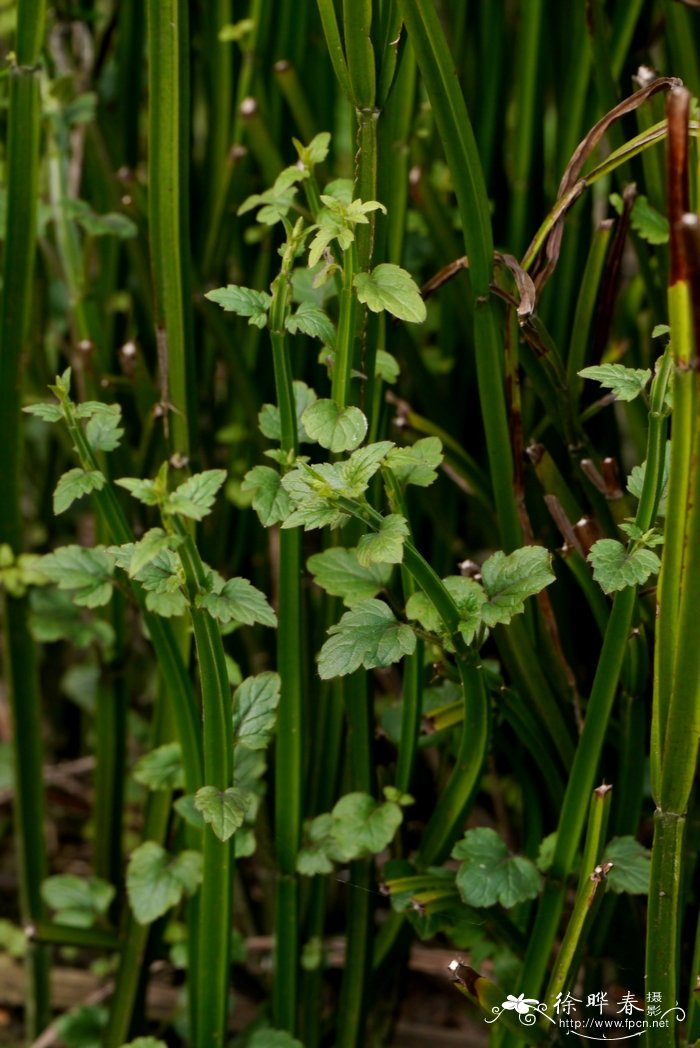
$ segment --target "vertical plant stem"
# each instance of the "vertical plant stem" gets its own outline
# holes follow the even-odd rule
[[[0,501],[0,544],[7,544],[16,558],[22,551],[20,410],[22,377],[21,358],[27,348],[36,247],[36,217],[39,183],[41,111],[38,64],[43,41],[45,21],[45,0],[18,0],[15,63],[9,70],[8,133],[5,156],[5,179],[7,203],[2,294],[0,304],[0,475],[3,479],[3,492]],[[42,717],[35,648],[29,632],[26,597],[6,595],[4,601],[4,653],[11,715],[15,784],[15,829],[17,842],[22,920],[29,923],[45,915],[39,887],[47,872],[42,761]],[[48,947],[32,944],[27,957],[28,986],[26,1016],[26,1036],[36,1038],[49,1018]]]

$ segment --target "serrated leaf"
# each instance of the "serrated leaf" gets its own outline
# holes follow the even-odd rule
[[[428,437],[419,440],[413,445],[392,450],[387,457],[386,464],[401,482],[424,487],[430,486],[437,478],[437,468],[443,460],[442,442],[436,437]]]
[[[243,746],[252,750],[264,749],[268,744],[274,730],[280,695],[280,676],[275,672],[267,671],[245,679],[236,690],[234,697],[233,715],[234,735],[237,746]]]
[[[307,566],[317,584],[326,592],[333,596],[341,597],[346,605],[350,607],[359,602],[372,598],[387,585],[391,574],[391,565],[375,564],[367,566],[360,564],[355,550],[334,547],[311,556],[307,562]]]
[[[58,515],[68,509],[74,501],[93,491],[102,489],[105,484],[105,476],[98,470],[87,470],[77,467],[66,472],[59,480],[53,493],[53,512]]]
[[[317,396],[315,391],[303,382],[295,380],[293,384],[293,393],[294,397],[298,439],[300,443],[308,442],[310,439],[302,423],[302,415],[307,408],[317,401]],[[275,405],[264,404],[258,416],[260,431],[270,440],[281,441],[281,425],[279,408]]]
[[[247,579],[238,577],[227,581],[219,591],[200,595],[197,599],[197,605],[206,610],[221,623],[225,625],[233,621],[246,625],[259,624],[275,627],[278,621],[264,594],[252,585]]]
[[[143,504],[153,506],[158,504],[159,500],[159,491],[154,480],[146,479],[125,477],[114,480],[115,484],[122,487],[128,491],[132,496]]]
[[[212,469],[193,475],[175,489],[167,498],[164,506],[166,513],[177,514],[199,521],[209,514],[214,503],[217,493],[226,480],[226,470]]]
[[[301,464],[282,477],[282,486],[289,495],[294,507],[292,512],[282,524],[283,528],[302,526],[307,530],[328,526],[339,528],[348,520],[346,515],[319,493],[317,481],[305,465]]]
[[[348,459],[336,464],[334,468],[340,479],[340,483],[336,485],[339,491],[351,497],[357,497],[365,491],[370,481],[394,445],[392,441],[379,441],[359,448],[350,455]]]
[[[119,1047],[121,1048],[167,1048],[166,1043],[160,1040],[150,1036],[145,1037],[139,1037]]]
[[[294,138],[292,140],[300,161],[307,168],[312,168],[318,164],[322,163],[328,155],[331,137],[330,132],[320,132],[314,136],[308,146],[304,146],[301,142]]]
[[[592,566],[594,578],[606,593],[611,593],[631,586],[643,584],[652,575],[657,573],[661,566],[659,558],[651,549],[636,549],[628,552],[620,541],[609,539],[603,539],[596,542],[591,548],[588,559]]]
[[[180,789],[184,784],[180,743],[168,743],[158,747],[140,758],[133,768],[133,776],[135,780],[153,790],[174,789]]]
[[[334,326],[327,314],[320,307],[308,302],[301,302],[295,313],[286,317],[285,328],[292,334],[300,333],[316,339],[331,347],[335,344],[336,335]]]
[[[62,410],[58,404],[48,403],[36,403],[24,407],[23,411],[28,414],[38,417],[47,422],[54,423],[61,421],[63,417]]]
[[[121,425],[121,407],[117,404],[108,405],[100,403],[99,410],[94,411],[86,426],[86,437],[93,450],[108,452],[117,449],[124,434],[124,430]]]
[[[451,853],[452,857],[462,861],[456,876],[456,883],[463,901],[472,907],[489,907],[498,903],[507,908],[536,897],[540,888],[540,876],[534,864],[526,858],[512,856],[505,844],[494,830],[485,827],[468,830],[463,839],[456,844]]]
[[[61,923],[72,927],[91,928],[97,918],[106,914],[115,896],[115,888],[107,882],[97,877],[81,877],[70,874],[47,877],[41,884],[41,896],[45,903],[56,912],[56,919]]]
[[[339,623],[329,629],[329,638],[322,647],[318,661],[319,674],[323,680],[348,674],[362,666],[366,669],[387,666],[398,661],[406,654],[412,654],[415,649],[416,639],[412,629],[396,620],[390,608],[380,600],[372,599],[357,604],[343,615]]]
[[[166,533],[162,528],[152,528],[147,531],[139,542],[133,544],[128,569],[129,577],[135,577],[165,549],[175,549],[183,542],[179,536]]]
[[[241,486],[241,490],[252,493],[252,505],[262,525],[268,527],[286,519],[292,509],[292,503],[288,494],[282,486],[282,478],[279,472],[267,466],[260,465],[252,468],[245,476]]]
[[[107,651],[114,645],[114,631],[110,624],[103,619],[95,616],[87,618],[69,594],[51,588],[45,589],[30,590],[30,626],[33,637],[39,642],[50,643],[60,640],[67,640],[77,648],[86,648],[95,643]]]
[[[403,559],[403,545],[409,533],[408,526],[404,518],[397,514],[391,514],[383,518],[379,530],[365,535],[360,538],[356,551],[357,558],[360,564],[365,567],[375,564],[392,564],[401,563]]]
[[[669,226],[668,219],[649,204],[647,197],[639,194],[635,199],[630,216],[630,222],[631,226],[643,240],[652,245],[659,245],[667,243],[669,239]]]
[[[205,297],[219,305],[225,311],[233,312],[240,316],[249,318],[248,323],[263,329],[267,323],[268,311],[272,300],[268,293],[234,285],[229,285],[225,287],[206,292]]]
[[[382,263],[373,269],[371,273],[357,273],[353,282],[359,302],[367,305],[372,312],[378,313],[385,310],[399,319],[415,323],[423,322],[426,318],[426,308],[419,289],[408,272],[396,265],[388,263]]]
[[[651,378],[651,371],[647,369],[633,369],[617,364],[603,364],[582,369],[577,373],[582,377],[597,381],[605,388],[610,389],[616,398],[621,401],[632,401],[642,392]]]
[[[551,565],[551,556],[547,550],[539,546],[529,546],[507,555],[500,550],[485,561],[481,570],[483,585],[489,601],[482,608],[483,622],[490,627],[500,623],[508,624],[514,615],[522,613],[526,599],[535,595],[555,580]]]
[[[179,903],[184,894],[191,896],[200,884],[202,875],[202,855],[198,852],[187,850],[174,857],[154,841],[146,841],[133,851],[129,861],[126,878],[127,893],[134,916],[140,924],[148,924],[162,916],[171,908]]]
[[[302,416],[302,423],[311,440],[317,441],[323,447],[337,453],[354,449],[361,443],[367,431],[367,419],[358,407],[352,406],[341,409],[332,399],[322,399],[317,401],[305,410]]]
[[[484,590],[475,580],[461,576],[448,576],[441,581],[452,597],[458,609],[460,617],[459,629],[467,644],[471,642],[482,621],[482,611],[487,598]],[[406,616],[412,620],[418,620],[427,631],[447,639],[447,629],[435,606],[424,593],[419,591],[411,595],[406,605]]]
[[[304,845],[297,856],[297,871],[305,875],[330,873],[334,862],[347,862],[381,852],[390,844],[403,818],[401,806],[393,800],[380,802],[370,795],[355,791],[341,798],[330,812],[317,816],[307,824]]]
[[[230,787],[223,792],[213,786],[204,786],[197,791],[194,798],[194,806],[202,815],[206,823],[210,825],[217,838],[222,841],[228,840],[243,823],[249,802],[248,794],[238,788]]]
[[[102,606],[110,600],[112,593],[112,563],[108,555],[100,548],[86,548],[71,544],[41,558],[40,569],[45,576],[62,590],[71,592],[73,601],[78,605],[92,608]]]
[[[666,515],[668,491],[668,484],[670,465],[670,441],[666,442],[661,493],[657,512],[657,516],[662,517]],[[646,469],[646,461],[640,465],[633,468],[627,480],[627,489],[632,495],[638,499],[641,497]]]
[[[647,894],[649,890],[650,868],[650,851],[631,836],[626,836],[612,839],[604,850],[603,862],[612,862],[613,866],[606,878],[609,888],[617,893],[626,892],[632,894]]]

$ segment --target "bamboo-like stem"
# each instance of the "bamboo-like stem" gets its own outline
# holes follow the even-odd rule
[[[20,0],[17,5],[17,25],[14,64],[9,71],[9,101],[5,165],[7,215],[4,243],[3,283],[0,301],[0,475],[3,479],[3,494],[0,503],[0,544],[8,544],[16,558],[22,551],[20,406],[22,380],[21,357],[26,351],[32,305],[40,163],[41,105],[38,68],[45,27],[45,0]],[[26,923],[42,919],[45,911],[39,888],[47,871],[42,763],[42,718],[35,648],[29,632],[26,598],[7,595],[4,599],[4,654],[11,716],[15,782],[15,827],[18,855],[21,914]],[[48,952],[46,946],[32,945],[27,956],[28,985],[25,1032],[30,1039],[37,1037],[49,1019]]]

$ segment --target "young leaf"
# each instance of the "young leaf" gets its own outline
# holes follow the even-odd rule
[[[348,520],[347,515],[342,512],[326,497],[332,493],[330,486],[321,495],[319,482],[305,465],[301,464],[293,470],[284,475],[282,479],[282,486],[289,496],[293,504],[293,512],[283,521],[282,528],[302,526],[307,530],[328,526],[339,528]],[[336,468],[331,466],[331,471]]]
[[[347,460],[337,464],[336,469],[340,478],[341,482],[337,487],[342,493],[355,498],[363,494],[367,487],[371,478],[377,471],[394,445],[392,441],[380,441],[365,446],[354,451]]]
[[[160,493],[155,480],[125,477],[115,480],[115,484],[124,488],[136,499],[143,504],[153,506],[157,505],[160,499]]]
[[[145,1037],[139,1037],[120,1047],[122,1048],[167,1048],[167,1044],[163,1041],[150,1036]]]
[[[206,610],[218,621],[225,625],[233,621],[245,625],[259,624],[275,627],[278,619],[263,593],[254,587],[247,579],[241,577],[228,580],[219,590],[199,595],[196,602],[198,606]]]
[[[240,316],[249,318],[248,323],[262,329],[266,326],[268,311],[272,300],[268,293],[234,285],[229,285],[224,288],[215,289],[206,293],[205,297],[221,306],[223,310],[233,312]]]
[[[403,544],[409,533],[408,526],[404,518],[397,514],[391,514],[383,518],[379,530],[375,532],[371,532],[361,537],[356,550],[357,558],[361,566],[366,567],[376,564],[391,564],[400,563],[403,559]]]
[[[102,548],[87,548],[69,544],[41,558],[40,567],[44,575],[62,590],[71,591],[73,600],[77,605],[94,608],[108,603],[112,594],[112,562]]]
[[[401,806],[393,801],[378,802],[372,796],[359,792],[344,795],[336,804],[332,810],[334,821],[333,832],[334,852],[339,861],[347,861],[365,854],[376,854],[382,851],[391,843],[403,817]]]
[[[314,136],[308,146],[304,146],[298,139],[292,138],[293,144],[297,152],[300,161],[306,169],[311,169],[321,163],[327,158],[331,137],[330,132],[320,132]]]
[[[356,550],[339,547],[332,547],[320,553],[312,555],[307,562],[307,566],[317,584],[326,592],[333,596],[341,597],[348,607],[373,597],[388,584],[392,569],[390,565],[381,564],[365,566],[359,563]]]
[[[332,347],[335,342],[335,329],[330,319],[322,309],[308,302],[302,302],[294,314],[289,315],[286,319],[285,324],[286,329],[292,334],[301,333],[320,340],[325,344]]]
[[[424,487],[430,486],[437,478],[437,469],[443,458],[441,441],[436,437],[428,437],[418,440],[415,444],[400,448],[396,448],[389,453],[386,460],[386,464],[401,482]]]
[[[106,913],[115,895],[114,887],[98,877],[80,877],[70,874],[47,877],[41,884],[41,894],[44,901],[50,908],[56,911],[56,919],[61,923],[72,927],[91,928],[96,919]]]
[[[367,419],[358,407],[351,406],[341,410],[333,400],[324,399],[317,401],[305,410],[302,416],[303,425],[310,438],[335,453],[352,450],[361,443],[367,431]]]
[[[184,894],[191,896],[200,884],[202,873],[202,854],[188,849],[174,857],[153,841],[146,841],[136,848],[129,861],[126,878],[127,893],[132,910],[137,921],[142,925],[150,923],[166,913],[169,909],[179,903]]]
[[[461,576],[448,576],[441,581],[452,597],[459,611],[460,617],[459,629],[466,642],[470,644],[482,620],[482,610],[487,599],[485,591],[475,580]],[[424,593],[419,591],[411,595],[406,605],[406,616],[412,620],[418,620],[426,631],[442,636],[447,647],[451,649],[451,645],[447,640],[445,625],[432,602]]]
[[[299,442],[309,442],[310,439],[304,428],[302,421],[302,416],[305,410],[317,401],[316,392],[303,382],[295,380],[293,384],[293,389],[297,427],[297,434]],[[281,441],[281,426],[279,409],[276,405],[264,404],[258,416],[259,424],[262,434],[274,441]]]
[[[607,883],[610,889],[618,893],[625,892],[632,894],[647,894],[649,889],[650,867],[650,852],[633,837],[626,836],[612,839],[605,849],[603,861],[614,863],[607,877]]]
[[[353,281],[359,302],[367,305],[372,312],[378,313],[385,310],[399,319],[410,322],[419,323],[426,319],[426,308],[419,289],[408,272],[396,265],[388,263],[382,263],[373,269],[371,273],[358,272]]]
[[[329,638],[322,647],[318,661],[319,674],[323,680],[348,674],[362,666],[366,669],[387,666],[398,661],[406,654],[413,654],[417,638],[410,627],[397,621],[389,607],[379,600],[371,599],[357,604],[343,615],[339,623],[329,629]]]
[[[36,403],[24,407],[23,411],[28,414],[36,416],[49,423],[55,423],[61,421],[63,417],[63,413],[59,404],[49,403]]]
[[[117,404],[99,404],[98,410],[94,410],[86,426],[86,437],[93,450],[108,452],[114,450],[119,446],[124,430],[121,426],[121,407]]]
[[[233,721],[236,744],[252,750],[264,749],[268,745],[274,729],[280,694],[280,678],[278,673],[267,671],[245,679],[237,689],[234,696],[234,708]]]
[[[525,599],[535,595],[556,579],[551,568],[551,556],[547,550],[539,546],[529,546],[507,555],[501,551],[496,552],[482,566],[481,574],[488,601],[482,608],[482,618],[486,625],[493,626],[499,623],[508,624],[513,616],[523,611]]]
[[[248,1048],[303,1048],[302,1043],[294,1037],[287,1031],[269,1028],[255,1030],[248,1042]]]
[[[111,625],[103,619],[96,616],[86,617],[74,600],[68,594],[52,588],[30,590],[30,626],[33,637],[39,642],[50,643],[60,640],[67,640],[77,648],[87,648],[94,643],[104,650],[110,650],[114,643],[114,631]]]
[[[174,491],[166,500],[164,508],[167,513],[178,514],[199,521],[209,514],[214,503],[217,493],[226,479],[226,470],[214,469],[193,475],[180,485]]]
[[[646,582],[649,577],[659,571],[661,566],[659,558],[651,549],[634,549],[628,552],[620,541],[610,539],[603,539],[596,542],[591,548],[588,559],[592,566],[594,577],[606,594]]]
[[[248,794],[238,788],[230,787],[223,792],[213,786],[204,786],[199,789],[195,795],[194,802],[195,807],[202,815],[206,823],[210,825],[217,838],[222,841],[228,840],[243,823],[250,799]]]
[[[72,198],[62,200],[61,205],[67,216],[77,221],[87,234],[95,237],[112,235],[122,239],[127,239],[137,236],[138,228],[132,220],[125,215],[115,212],[100,214],[95,213],[86,201]]]
[[[647,197],[642,194],[635,198],[630,217],[631,226],[643,240],[652,245],[659,245],[667,243],[669,239],[669,226],[668,219],[649,204]]]
[[[657,512],[657,516],[662,517],[666,515],[670,461],[670,441],[666,441],[664,465],[663,469],[661,492]],[[633,468],[627,481],[627,490],[638,500],[641,496],[646,469],[646,462]]]
[[[127,571],[130,577],[138,577],[139,572],[154,560],[159,553],[166,549],[174,550],[181,544],[182,540],[179,536],[169,534],[160,528],[151,528],[138,543],[132,544],[130,560]]]
[[[377,353],[375,367],[375,375],[388,384],[394,384],[398,379],[400,372],[400,367],[395,357],[383,349],[379,349]]]
[[[168,743],[158,747],[140,758],[133,768],[133,776],[135,780],[153,790],[178,789],[184,785],[184,779],[182,767],[181,750],[179,743]]]
[[[452,850],[452,857],[462,861],[456,876],[457,887],[464,902],[472,907],[489,907],[498,903],[507,908],[536,897],[540,888],[540,877],[535,865],[526,858],[512,856],[505,844],[493,829],[481,827],[468,831]]]
[[[58,1043],[69,1048],[101,1048],[108,1021],[108,1012],[106,1008],[95,1005],[84,1005],[73,1009],[56,1019],[54,1030]]]
[[[603,364],[582,369],[577,373],[582,377],[597,381],[605,388],[609,388],[617,399],[621,401],[632,401],[641,393],[651,378],[651,371],[647,369],[633,369],[617,364]]]
[[[95,490],[101,490],[105,484],[105,476],[98,470],[86,470],[76,467],[63,474],[56,485],[53,496],[53,512],[58,515],[68,509],[75,500]]]
[[[288,494],[282,486],[282,477],[277,471],[268,466],[259,465],[252,468],[245,476],[241,485],[241,490],[252,493],[252,505],[262,525],[267,527],[286,519],[292,510],[292,503]]]

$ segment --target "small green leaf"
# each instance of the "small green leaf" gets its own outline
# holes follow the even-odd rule
[[[268,466],[259,465],[254,467],[245,475],[241,487],[243,491],[252,493],[252,505],[262,525],[267,527],[286,519],[292,509],[292,503],[288,494],[282,486],[282,478],[279,472]]]
[[[651,371],[647,369],[633,369],[617,364],[603,364],[582,369],[577,373],[582,377],[597,381],[605,388],[609,388],[617,399],[621,401],[632,401],[642,392],[651,378]]]
[[[140,571],[154,560],[160,552],[166,549],[175,549],[183,542],[179,536],[166,533],[162,528],[152,528],[146,532],[142,539],[132,546],[130,561],[128,567],[128,573],[130,577],[137,577]]]
[[[221,306],[224,311],[233,312],[240,316],[249,318],[248,323],[263,329],[266,325],[268,312],[272,300],[268,293],[234,285],[229,285],[224,288],[215,289],[206,293],[205,297]]]
[[[329,629],[329,638],[322,647],[318,660],[319,674],[323,680],[348,674],[362,666],[366,669],[387,666],[398,661],[406,654],[413,654],[417,638],[410,627],[397,621],[388,605],[376,599],[371,599],[357,604],[343,615],[339,623]]]
[[[316,402],[317,398],[315,391],[303,382],[294,380],[293,389],[297,427],[297,434],[299,442],[309,442],[310,439],[304,428],[302,421],[302,416],[306,409]],[[279,408],[275,405],[264,404],[258,416],[261,431],[269,440],[281,441],[281,425]]]
[[[124,430],[121,425],[121,407],[117,404],[99,404],[98,409],[93,412],[86,426],[86,437],[93,450],[108,452],[114,450],[119,446]]]
[[[408,526],[404,518],[397,514],[391,514],[383,518],[379,530],[365,535],[360,538],[356,551],[357,558],[361,566],[368,567],[374,564],[393,564],[400,563],[403,559],[403,545],[409,534]]]
[[[172,514],[178,514],[199,521],[209,514],[214,503],[217,493],[226,480],[226,470],[214,469],[193,475],[175,489],[165,502],[165,511]]]
[[[121,1048],[167,1048],[166,1043],[160,1040],[150,1036],[145,1037],[139,1037],[121,1046]]]
[[[255,1031],[247,1043],[248,1048],[303,1048],[303,1044],[286,1031],[269,1028],[263,1028]]]
[[[318,164],[322,163],[326,159],[328,155],[331,136],[329,132],[320,132],[314,136],[308,146],[304,146],[301,142],[294,138],[292,140],[300,161],[307,169],[311,169]]]
[[[195,799],[194,795],[185,795],[176,799],[173,805],[175,810],[186,823],[196,829],[200,830],[204,828],[205,824],[203,817],[195,806]]]
[[[310,438],[335,453],[352,450],[361,443],[367,431],[367,419],[358,407],[351,406],[341,410],[332,399],[318,400],[304,411],[302,418],[303,425]]]
[[[307,530],[328,526],[339,528],[349,518],[326,497],[333,492],[330,487],[322,493],[322,487],[317,479],[303,463],[282,477],[282,486],[289,495],[294,507],[292,512],[282,524],[283,528],[302,526]]]
[[[354,498],[358,497],[365,492],[370,480],[375,474],[386,457],[394,446],[392,441],[382,441],[369,444],[354,451],[348,459],[337,464],[334,469],[340,480],[340,484],[334,485],[344,494]]]
[[[358,273],[353,281],[359,302],[367,305],[372,312],[378,313],[385,310],[401,320],[417,323],[423,322],[426,318],[426,308],[419,289],[408,272],[396,265],[388,263],[382,263],[374,268],[371,273]]]
[[[68,217],[76,220],[89,236],[105,236],[112,235],[122,239],[128,239],[136,236],[138,232],[137,225],[125,215],[115,212],[100,214],[95,213],[85,201],[73,198],[62,200],[61,206]]]
[[[669,239],[669,226],[668,219],[649,204],[647,197],[639,194],[635,199],[631,212],[630,219],[631,226],[643,240],[652,245],[659,245],[667,243]]]
[[[613,866],[607,876],[607,883],[610,889],[618,893],[625,892],[632,894],[647,894],[649,889],[650,867],[650,851],[631,836],[626,836],[612,839],[604,850],[603,862],[612,862]]]
[[[489,601],[482,608],[482,618],[486,625],[493,626],[499,623],[508,624],[514,615],[522,613],[526,599],[535,595],[555,580],[549,552],[541,546],[529,546],[507,555],[499,550],[483,563],[481,572],[483,584]]]
[[[206,823],[210,825],[217,838],[222,841],[228,840],[243,823],[249,800],[248,794],[238,788],[230,787],[223,792],[213,786],[203,786],[196,792],[194,800],[195,807],[202,815]]]
[[[53,512],[58,515],[68,509],[74,501],[86,494],[96,490],[101,490],[105,484],[105,476],[98,470],[87,471],[77,467],[65,473],[59,480],[53,494]]]
[[[153,506],[157,505],[160,499],[160,492],[155,481],[147,479],[124,477],[115,480],[115,484],[124,488],[136,499],[143,504]]]
[[[430,486],[437,478],[437,469],[443,458],[441,441],[436,437],[428,437],[419,440],[413,445],[392,450],[387,457],[386,464],[401,482],[424,487]]]
[[[147,840],[132,853],[128,866],[126,880],[128,898],[136,920],[141,924],[148,924],[162,916],[172,907],[179,903],[184,894],[192,896],[201,882],[202,870],[202,855],[198,852],[187,850],[176,856],[171,855],[155,842]]]
[[[459,628],[466,643],[471,643],[482,620],[482,611],[487,598],[484,590],[475,580],[461,576],[449,576],[441,580],[457,606],[460,617]],[[418,620],[427,631],[447,639],[447,629],[435,606],[423,592],[415,592],[409,599],[406,605],[406,616],[412,620]],[[447,648],[451,648],[452,644],[446,643]]]
[[[58,1042],[68,1048],[100,1048],[103,1043],[104,1032],[108,1022],[108,1013],[106,1008],[95,1005],[84,1005],[67,1012],[56,1020],[55,1031]]]
[[[398,379],[400,372],[400,367],[394,356],[380,348],[377,352],[375,366],[375,375],[388,384],[394,384]]]
[[[108,603],[112,594],[112,563],[109,557],[101,547],[91,548],[70,545],[61,548],[41,558],[40,568],[44,575],[62,590],[71,591],[73,601],[78,605],[86,607],[98,607]]]
[[[662,484],[657,515],[662,518],[666,515],[668,491],[668,484],[670,465],[670,441],[666,441]],[[646,460],[645,462],[633,468],[627,481],[627,490],[637,499],[641,498],[642,491],[646,469]]]
[[[197,605],[206,610],[221,623],[225,625],[233,621],[246,625],[257,623],[273,627],[277,625],[277,619],[274,611],[269,604],[265,595],[251,584],[247,579],[238,577],[227,581],[220,590],[200,595],[197,599]]]
[[[218,32],[217,37],[220,42],[236,42],[241,40],[255,28],[255,20],[250,18],[244,18],[236,23],[224,25]]]
[[[253,750],[264,749],[271,739],[275,724],[280,694],[280,678],[278,673],[267,671],[245,679],[237,689],[234,696],[234,711],[233,720],[236,745],[241,745]]]
[[[168,743],[158,747],[140,758],[133,768],[133,776],[135,780],[153,790],[174,789],[180,789],[184,784],[180,743]]]
[[[98,877],[81,877],[70,874],[47,877],[41,884],[41,895],[45,903],[56,912],[56,920],[71,927],[91,928],[97,918],[106,914],[115,896],[115,890],[113,886]]]
[[[512,856],[505,844],[494,830],[484,827],[468,830],[463,839],[456,844],[451,853],[452,857],[461,861],[456,878],[456,883],[463,901],[472,907],[489,907],[498,903],[507,908],[536,897],[540,888],[540,877],[535,864],[525,858]]]
[[[366,854],[377,854],[382,851],[391,843],[403,818],[401,807],[393,801],[379,802],[370,795],[358,792],[343,796],[332,809],[334,824],[332,834],[334,843],[333,852],[338,861],[347,861]]]
[[[670,334],[670,329],[669,325],[663,324],[656,324],[652,330],[651,335],[652,338],[655,338]]]
[[[98,616],[86,617],[71,596],[52,588],[46,589],[33,589],[30,593],[30,626],[33,637],[39,642],[50,643],[60,640],[68,640],[75,648],[86,648],[95,643],[102,649],[109,650],[114,643],[114,631],[110,624]]]
[[[335,341],[335,329],[330,319],[322,309],[308,302],[304,302],[299,305],[295,313],[287,317],[285,323],[286,329],[292,334],[300,333],[318,339],[326,345],[333,347]]]
[[[610,539],[603,539],[596,542],[591,548],[588,559],[592,566],[594,577],[606,594],[646,582],[649,577],[660,570],[660,561],[658,556],[650,549],[634,549],[628,552],[620,541]]]
[[[49,423],[55,423],[61,421],[63,417],[63,413],[59,404],[47,403],[36,403],[24,407],[23,411],[28,414],[38,417]]]
[[[307,566],[317,584],[326,592],[333,596],[341,597],[348,608],[361,601],[372,598],[387,585],[391,574],[391,566],[382,564],[366,566],[360,564],[355,550],[333,547],[308,558]]]

